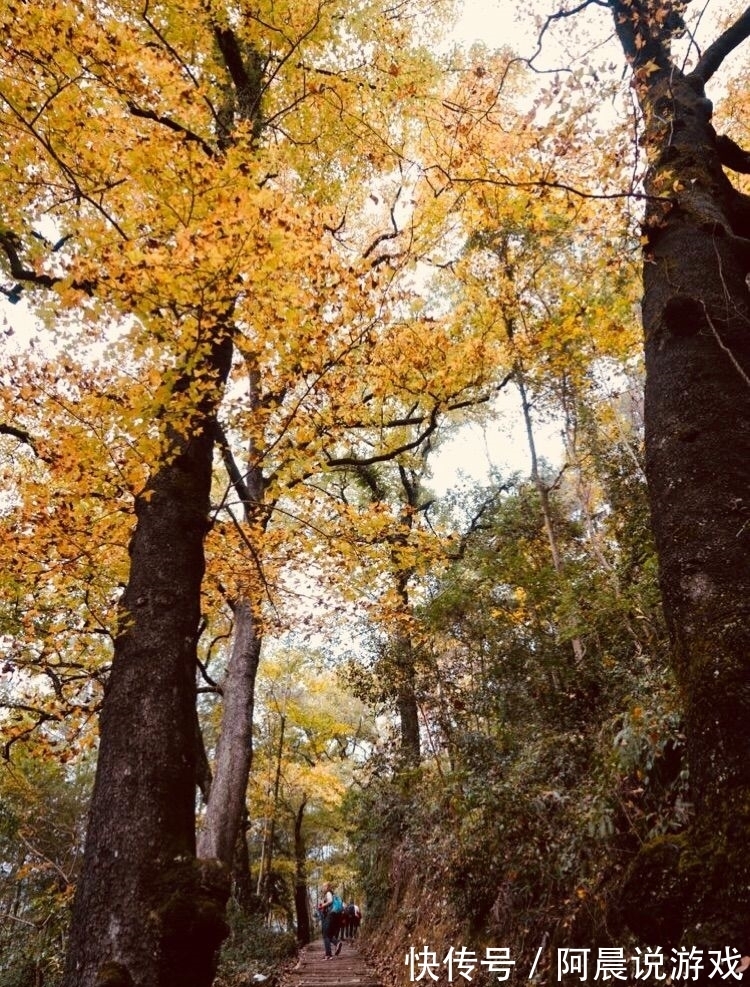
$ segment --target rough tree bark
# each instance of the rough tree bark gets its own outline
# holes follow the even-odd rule
[[[131,571],[121,603],[118,635],[101,717],[99,754],[82,871],[77,890],[64,985],[71,987],[165,987],[208,987],[212,981],[216,951],[226,932],[224,911],[229,885],[227,870],[215,861],[200,862],[195,859],[196,736],[195,725],[197,642],[213,451],[213,420],[232,358],[231,332],[217,328],[214,339],[207,343],[204,368],[215,380],[178,431],[168,425],[166,452],[136,504],[136,524],[130,545]],[[189,392],[192,378],[185,376],[176,389]]]
[[[717,949],[734,946],[748,953],[750,921],[750,743],[750,477],[750,201],[734,189],[723,169],[750,172],[750,157],[727,138],[717,136],[704,87],[721,63],[750,33],[750,8],[701,56],[694,70],[684,74],[670,52],[670,41],[682,28],[681,10],[676,4],[646,0],[610,0],[618,35],[631,67],[644,121],[644,140],[649,156],[645,226],[643,313],[646,363],[646,465],[665,614],[672,636],[674,668],[683,694],[694,819],[687,833],[674,840],[659,840],[644,848],[634,864],[623,895],[629,925],[646,939],[666,945],[677,940]]]

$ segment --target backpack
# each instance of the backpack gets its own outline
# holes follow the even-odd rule
[[[333,899],[330,908],[331,913],[336,914],[341,914],[343,910],[343,903],[341,898],[337,895],[333,895]]]

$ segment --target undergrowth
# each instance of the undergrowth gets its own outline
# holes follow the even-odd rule
[[[276,931],[268,927],[260,916],[244,912],[232,902],[228,910],[229,935],[223,946],[214,987],[259,987],[275,987],[281,973],[296,955],[297,947],[295,937],[292,933]]]

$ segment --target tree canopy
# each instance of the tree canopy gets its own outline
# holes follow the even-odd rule
[[[543,944],[546,976],[559,948],[656,946],[750,954],[747,864],[749,753],[743,726],[747,695],[748,200],[743,188],[747,10],[704,11],[674,0],[599,0],[527,12],[537,46],[513,51],[500,25],[475,46],[450,45],[450,2],[119,2],[107,5],[34,0],[3,5],[0,57],[0,278],[6,346],[0,364],[0,790],[0,909],[26,937],[11,949],[14,983],[42,974],[61,987],[209,987],[248,922],[293,928],[301,944],[315,931],[312,898],[326,871],[368,907],[372,948],[385,957],[416,939],[513,948],[520,980]],[[523,469],[490,468],[482,481],[437,490],[434,464],[476,426],[497,437],[509,418]]]

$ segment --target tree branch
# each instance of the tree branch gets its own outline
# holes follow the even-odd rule
[[[465,409],[488,403],[495,395],[500,393],[513,379],[513,373],[510,372],[496,385],[487,393],[460,401],[450,401],[442,409],[447,412],[451,412]],[[404,416],[381,422],[379,426],[382,430],[410,426],[415,426],[423,424],[430,418],[432,413],[415,414],[417,405],[416,402]],[[368,429],[373,427],[371,422],[347,422],[347,429]],[[374,400],[374,395],[366,395],[361,402],[364,406]]]
[[[30,284],[41,287],[52,288],[63,281],[63,278],[39,273],[25,266],[21,260],[19,250],[21,246],[21,240],[19,236],[11,231],[0,232],[0,249],[5,255],[8,261],[11,276],[15,279],[16,283],[12,289],[6,289],[0,288],[0,292],[5,295],[12,304],[16,304],[19,300],[24,284]],[[89,295],[93,294],[95,282],[90,280],[73,282],[70,286]],[[59,239],[56,244],[50,246],[51,252],[56,252],[71,235]],[[32,235],[38,239],[44,239],[32,231]]]
[[[58,722],[63,718],[58,714],[49,712],[21,703],[0,702],[0,708],[29,713],[37,717],[32,723],[12,736],[3,744],[2,755],[3,760],[10,761],[12,745],[24,739],[29,736],[44,723],[48,721]]]
[[[362,255],[363,259],[367,259],[380,243],[397,238],[403,231],[399,229],[395,214],[395,210],[401,195],[404,185],[400,185],[396,192],[394,199],[389,209],[392,230],[381,234],[374,239],[372,243],[368,246]],[[399,256],[398,255],[385,255],[388,256]]]
[[[186,127],[173,120],[169,117],[159,115],[154,110],[145,110],[139,107],[133,101],[128,101],[128,108],[133,115],[139,118],[154,121],[183,136],[185,140],[197,143],[209,158],[215,157],[215,151],[206,140]]]
[[[744,12],[704,53],[691,75],[705,83],[714,75],[728,55],[732,53],[740,44],[750,36],[750,5]]]
[[[22,831],[18,829],[16,836],[31,854],[39,859],[56,873],[61,880],[63,889],[68,888],[71,884],[71,879],[61,866],[48,856],[40,849],[32,844]]]
[[[245,510],[249,512],[256,506],[251,497],[250,492],[244,477],[238,466],[230,447],[226,434],[221,424],[217,420],[214,425],[216,440],[219,446],[223,462],[233,488]]]
[[[11,275],[16,281],[30,283],[49,288],[53,287],[60,279],[44,274],[40,274],[23,265],[18,250],[21,241],[16,235],[10,232],[2,232],[0,236],[0,246],[8,259]]]
[[[532,63],[541,52],[544,35],[554,22],[568,18],[577,16],[583,10],[591,6],[607,6],[606,0],[583,0],[580,4],[568,10],[558,10],[552,14],[548,15],[541,28],[537,37],[537,48],[533,55],[528,59],[519,59],[532,67]]]
[[[363,458],[355,456],[334,457],[325,452],[328,467],[345,467],[350,466],[355,467],[368,466],[392,460],[404,453],[417,448],[435,432],[439,424],[439,415],[440,407],[436,404],[429,416],[429,422],[422,432],[414,439],[392,450],[379,454]]]
[[[593,192],[578,188],[563,182],[541,178],[535,180],[519,181],[502,173],[496,177],[474,176],[461,177],[453,175],[438,163],[425,169],[425,176],[430,171],[437,172],[447,184],[442,189],[455,185],[488,185],[494,187],[535,191],[547,189],[561,191],[585,200],[606,200],[633,199],[637,201],[670,201],[669,196],[652,196],[632,189],[615,192]],[[437,186],[431,185],[433,192]]]
[[[717,138],[716,146],[721,164],[726,167],[738,173],[745,174],[750,174],[750,153],[746,151],[730,138],[726,135],[722,135]]]
[[[485,515],[489,509],[493,507],[500,497],[510,489],[509,484],[503,484],[490,494],[489,498],[481,503],[472,517],[467,528],[460,536],[458,547],[455,551],[449,554],[450,559],[457,561],[463,560],[472,537],[476,532],[488,530],[490,526],[483,523]]]
[[[260,114],[262,92],[262,79],[264,68],[263,60],[257,50],[251,49],[248,63],[243,57],[239,41],[232,30],[214,25],[215,38],[235,90],[240,117],[252,123],[255,136],[258,136],[262,121]]]
[[[37,451],[33,440],[28,432],[24,430],[8,424],[0,423],[0,435],[4,434],[16,438],[18,441],[28,445],[36,453]]]

